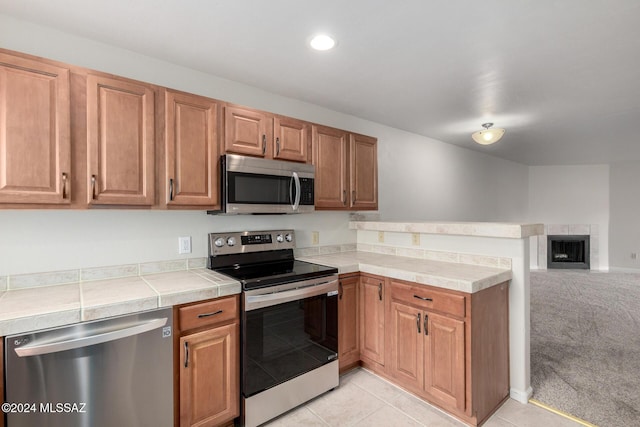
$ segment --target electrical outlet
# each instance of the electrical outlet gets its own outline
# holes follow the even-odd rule
[[[317,231],[312,231],[312,245],[318,245],[319,243],[319,232]]]
[[[384,233],[383,231],[379,231],[378,234],[378,242],[380,243],[384,243]]]
[[[191,236],[182,236],[184,237],[179,237],[179,242],[178,253],[181,254],[186,254],[191,253]]]
[[[418,233],[412,233],[412,245],[417,246],[421,245],[420,244],[420,234]]]

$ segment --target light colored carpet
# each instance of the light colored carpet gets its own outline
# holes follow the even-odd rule
[[[564,271],[531,271],[531,365],[533,396],[537,400],[602,427],[640,426],[640,274],[624,273],[604,273],[574,270]]]

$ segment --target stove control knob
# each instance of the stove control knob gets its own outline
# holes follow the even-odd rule
[[[235,237],[229,237],[227,240],[227,245],[230,246],[234,246],[236,244],[236,240]]]
[[[224,246],[225,242],[224,238],[220,237],[216,239],[215,238],[214,244],[216,247],[220,247]]]
[[[293,238],[293,236],[292,235],[288,233],[288,234],[285,235],[285,238],[287,242],[291,242]]]
[[[279,243],[282,243],[284,240],[284,238],[282,234],[278,234],[276,237],[276,241]]]

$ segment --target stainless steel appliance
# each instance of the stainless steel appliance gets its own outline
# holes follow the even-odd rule
[[[12,405],[7,414],[7,427],[76,427],[173,426],[173,382],[172,309],[168,308],[147,312],[6,337],[5,346],[6,376],[6,401]]]
[[[315,169],[313,165],[228,154],[221,156],[222,212],[209,211],[210,214],[224,213],[229,214],[280,214],[301,213],[314,211],[314,181]]]
[[[338,348],[337,306],[338,284],[336,268],[301,261],[294,259],[295,236],[293,230],[215,233],[209,235],[209,268],[239,280],[243,286],[241,327],[242,335],[241,354],[242,424],[251,427],[259,425],[321,394],[338,386]]]

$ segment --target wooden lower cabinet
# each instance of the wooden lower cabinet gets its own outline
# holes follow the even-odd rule
[[[362,274],[360,278],[359,301],[360,339],[360,353],[361,359],[365,362],[373,363],[384,366],[385,362],[385,277]]]
[[[176,404],[176,424],[182,427],[189,426],[205,427],[226,425],[239,415],[239,332],[238,297],[234,296],[176,308],[178,315],[178,328],[192,328],[187,330],[179,329],[176,340],[177,363],[176,368],[177,389]]]
[[[386,330],[387,350],[386,364],[384,374],[398,385],[440,407],[470,425],[478,425],[488,418],[509,395],[508,330],[508,282],[471,294],[437,288],[388,278],[388,298]]]
[[[357,364],[360,359],[359,326],[358,309],[359,285],[359,278],[356,273],[355,275],[344,275],[339,278],[338,317],[338,349],[340,372],[344,371]]]

